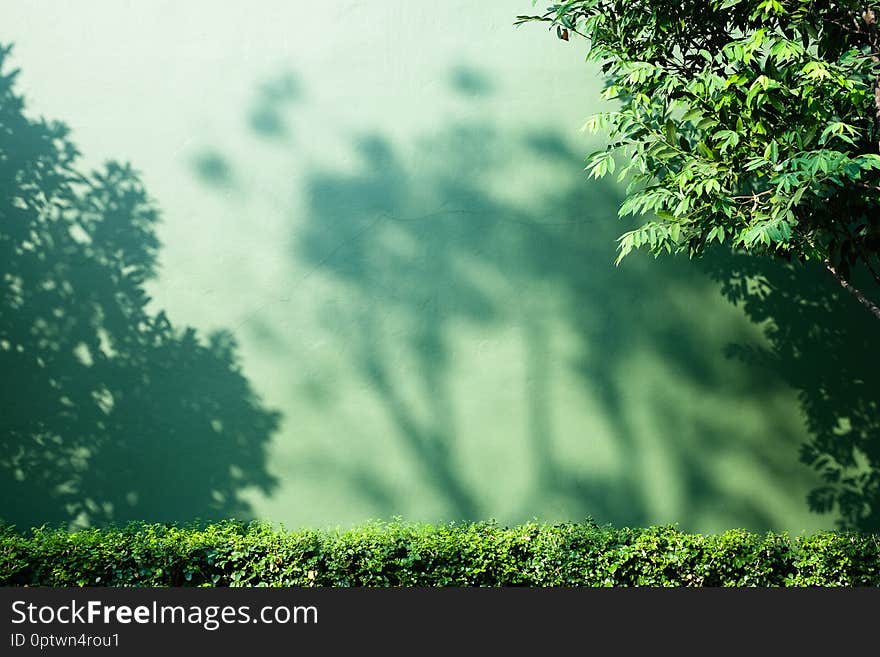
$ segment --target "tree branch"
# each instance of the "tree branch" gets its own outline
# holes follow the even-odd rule
[[[823,263],[826,269],[832,274],[842,287],[850,293],[878,319],[880,319],[880,308],[865,296],[862,292],[843,277],[836,269],[828,259],[824,259]]]

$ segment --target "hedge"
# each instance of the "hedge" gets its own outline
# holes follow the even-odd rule
[[[396,523],[373,524],[346,531],[282,531],[260,523],[223,522],[198,528],[136,523],[125,527],[74,531],[43,528],[21,534],[8,527],[0,529],[0,586],[106,586],[367,586],[371,587],[502,586],[738,586],[880,586],[880,536],[830,531],[791,539],[785,534],[757,534],[738,529],[715,535],[686,533],[669,526],[639,529],[600,527],[592,523],[547,525],[532,523],[508,528],[489,523],[438,526]]]

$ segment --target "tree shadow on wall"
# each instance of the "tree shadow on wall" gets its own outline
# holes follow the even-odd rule
[[[294,271],[309,268],[290,295],[304,289],[304,279],[315,273],[344,287],[319,303],[321,338],[344,360],[345,384],[358,387],[355,407],[334,406],[334,395],[317,395],[310,401],[334,417],[350,416],[350,430],[332,437],[346,449],[312,451],[290,467],[316,480],[353,489],[381,516],[412,513],[411,498],[443,508],[445,519],[479,520],[496,513],[485,484],[504,483],[506,450],[491,421],[494,414],[522,417],[529,466],[506,501],[520,520],[560,508],[565,519],[589,516],[618,524],[643,525],[657,520],[658,498],[670,498],[671,520],[716,519],[717,524],[767,530],[785,523],[781,504],[801,505],[800,494],[817,480],[798,461],[797,444],[805,441],[801,460],[824,471],[827,482],[809,496],[815,512],[839,512],[844,525],[865,528],[875,523],[876,474],[853,483],[829,468],[831,456],[848,469],[876,462],[876,362],[866,347],[871,325],[830,286],[816,286],[790,269],[750,259],[717,255],[699,264],[687,261],[633,256],[615,269],[615,237],[627,227],[613,220],[621,200],[620,189],[606,182],[586,182],[580,174],[584,158],[555,130],[513,133],[484,118],[468,118],[433,127],[429,136],[401,144],[376,131],[353,139],[344,171],[334,162],[307,162],[292,147],[294,117],[261,90],[255,105],[285,129],[262,130],[248,114],[247,125],[260,141],[291,152],[291,169],[304,184],[305,212],[294,211],[290,256]],[[470,335],[517,335],[515,379],[488,379],[512,391],[480,391],[460,378],[511,354],[482,356],[482,346],[464,343],[462,327],[477,327]],[[491,95],[496,90],[479,71],[458,67],[450,73],[450,91],[466,104]],[[477,415],[489,418],[479,430],[500,463],[475,475],[467,466]],[[612,440],[619,468],[576,459],[579,442],[590,454],[601,433]],[[717,280],[733,302],[746,300],[747,317],[768,329],[770,349],[751,347],[757,331],[733,309],[719,301]],[[560,404],[588,404],[599,421],[591,427],[560,423]],[[388,422],[393,439],[379,439],[358,422],[364,400]],[[404,485],[388,466],[382,449],[405,454],[419,483]],[[745,277],[762,272],[774,283],[774,295],[760,298],[741,285]],[[311,368],[305,389],[334,390],[334,374]],[[786,384],[800,391],[809,436],[791,412]],[[253,318],[267,349],[280,348],[269,324]],[[564,355],[559,354],[560,334],[570,341]],[[852,441],[858,437],[861,457],[852,456]],[[215,148],[212,153],[231,171],[231,164]],[[463,385],[480,399],[462,398]],[[561,381],[573,383],[575,390],[560,391]]]
[[[159,244],[154,232],[158,214],[131,168],[113,163],[86,177],[75,169],[78,154],[63,125],[25,117],[23,100],[13,92],[15,72],[0,74],[0,373],[0,519],[22,526],[63,523],[98,525],[132,520],[185,522],[251,515],[242,491],[250,487],[269,494],[276,484],[266,469],[266,447],[279,422],[278,413],[264,409],[238,366],[235,342],[223,331],[202,338],[192,329],[176,329],[163,313],[150,313],[144,283],[154,275]],[[0,72],[10,52],[0,49]]]
[[[697,395],[726,399],[732,409],[778,387],[778,380],[726,364],[718,355],[725,346],[708,335],[700,310],[675,299],[704,301],[718,292],[708,278],[696,276],[688,263],[634,259],[619,269],[613,267],[615,238],[621,226],[612,220],[621,199],[618,190],[608,183],[587,183],[578,175],[583,159],[553,130],[512,135],[473,118],[439,127],[403,154],[378,132],[356,140],[357,172],[315,169],[307,177],[307,222],[294,234],[293,257],[354,290],[351,304],[335,305],[322,324],[326,334],[340,341],[355,376],[365,382],[432,496],[444,501],[449,518],[473,520],[491,515],[475,481],[462,466],[466,430],[460,425],[462,399],[456,391],[460,341],[455,329],[464,325],[515,329],[522,343],[522,380],[506,384],[523,391],[530,472],[517,492],[520,519],[532,518],[536,510],[563,508],[568,518],[589,516],[618,524],[643,525],[654,520],[652,498],[670,496],[651,479],[656,459],[644,445],[645,430],[633,418],[638,412],[654,419],[653,440],[660,445],[677,489],[676,519],[715,515],[736,524],[765,530],[777,522],[757,495],[730,493],[714,475],[712,466],[732,456],[745,459],[781,487],[803,478],[790,468],[792,434],[768,450],[768,436],[752,436],[732,419],[695,411]],[[576,353],[565,366],[580,376],[580,399],[593,399],[624,467],[616,471],[570,461],[560,444],[581,441],[585,447],[597,439],[581,426],[555,426],[559,373],[551,344],[559,317],[577,343]],[[399,495],[379,464],[314,460],[307,467],[323,468],[328,477],[350,478],[384,510]],[[509,199],[491,174],[516,175],[512,162],[541,162],[547,185],[528,181],[531,199]],[[628,372],[635,354],[648,354],[660,364],[638,395],[639,375]],[[789,427],[768,408],[766,426]]]
[[[457,425],[455,327],[464,324],[516,327],[523,345],[523,380],[507,384],[523,390],[531,472],[521,491],[521,518],[559,504],[575,517],[590,516],[617,524],[643,525],[653,521],[650,498],[670,495],[651,482],[652,461],[633,416],[640,411],[654,418],[653,434],[680,490],[676,517],[685,521],[715,506],[735,523],[763,529],[775,524],[758,500],[725,492],[708,466],[733,451],[757,460],[756,438],[737,434],[730,424],[695,412],[664,388],[687,388],[728,398],[731,406],[773,388],[772,378],[757,379],[718,364],[721,345],[694,338],[701,329],[698,311],[675,310],[670,297],[705,296],[715,291],[680,263],[633,262],[617,270],[612,265],[617,225],[609,221],[621,200],[616,189],[600,183],[556,187],[530,208],[487,193],[484,174],[509,155],[510,137],[496,134],[489,125],[453,125],[420,146],[416,167],[407,167],[386,140],[373,134],[357,144],[364,174],[317,173],[309,179],[309,225],[298,235],[295,248],[308,262],[352,287],[359,302],[334,311],[323,327],[344,345],[352,366],[384,408],[425,483],[446,501],[450,517],[474,520],[490,513],[461,467],[463,432]],[[596,438],[582,427],[554,425],[559,368],[553,361],[551,339],[557,312],[578,340],[578,353],[567,365],[580,374],[583,399],[594,398],[625,468],[617,472],[569,463],[559,443],[574,436],[587,448]],[[519,161],[537,157],[549,166],[579,170],[581,158],[551,132],[521,136]],[[662,365],[653,371],[650,389],[632,396],[639,376],[626,374],[633,354],[649,354]],[[779,449],[760,466],[781,480],[791,476]],[[380,469],[367,476],[363,464],[358,480],[372,479],[370,490],[381,489],[384,478]],[[487,281],[501,278],[503,291],[485,289]],[[401,376],[401,362],[414,362]],[[340,472],[338,465],[328,465],[327,473]],[[560,304],[543,303],[558,296]],[[380,498],[394,497],[389,489]]]
[[[704,266],[722,283],[724,295],[734,303],[741,304],[749,317],[763,328],[768,344],[739,343],[730,346],[731,355],[781,374],[798,393],[809,431],[809,437],[802,447],[800,460],[821,474],[824,484],[811,492],[808,501],[810,508],[817,513],[839,512],[841,528],[869,531],[880,531],[880,352],[877,348],[878,323],[820,267],[771,261],[727,253],[708,260]]]

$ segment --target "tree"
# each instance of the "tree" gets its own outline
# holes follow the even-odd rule
[[[588,157],[587,169],[594,178],[612,174],[620,160],[619,180],[630,179],[620,211],[621,216],[653,213],[654,217],[619,237],[619,261],[634,249],[644,248],[655,254],[681,252],[697,257],[715,244],[728,243],[741,250],[795,261],[818,261],[879,320],[880,307],[853,282],[871,278],[880,286],[880,59],[879,8],[852,0],[571,0],[552,5],[542,15],[518,17],[517,23],[549,21],[561,39],[576,33],[588,39],[588,60],[598,61],[608,78],[603,97],[618,102],[618,109],[590,117],[587,128],[611,133],[608,147]]]

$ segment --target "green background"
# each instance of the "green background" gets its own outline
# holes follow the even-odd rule
[[[6,487],[5,516],[19,523],[178,520],[239,515],[299,526],[331,527],[396,516],[411,520],[594,520],[622,525],[675,522],[687,530],[717,531],[732,527],[809,531],[834,525],[836,515],[811,512],[806,496],[821,482],[800,457],[812,427],[802,394],[807,366],[774,356],[766,319],[724,299],[715,265],[637,255],[614,267],[615,238],[628,225],[615,217],[623,191],[612,182],[586,181],[583,156],[602,142],[579,131],[587,116],[600,109],[600,72],[583,61],[584,44],[561,42],[539,26],[513,27],[515,15],[533,10],[528,0],[459,1],[195,2],[17,2],[4,2],[1,39],[15,44],[13,60],[30,115],[64,120],[90,168],[109,158],[131,161],[161,212],[159,276],[148,284],[154,310],[164,309],[174,324],[233,333],[244,373],[266,408],[280,413],[277,427],[243,467],[236,452],[180,437],[159,443],[150,430],[126,436],[139,449],[98,456],[85,450],[77,468],[109,470],[151,454],[160,465],[143,465],[143,482],[122,477],[73,513],[53,503],[53,490]],[[156,423],[186,422],[158,410]],[[741,358],[743,350],[768,357]]]

